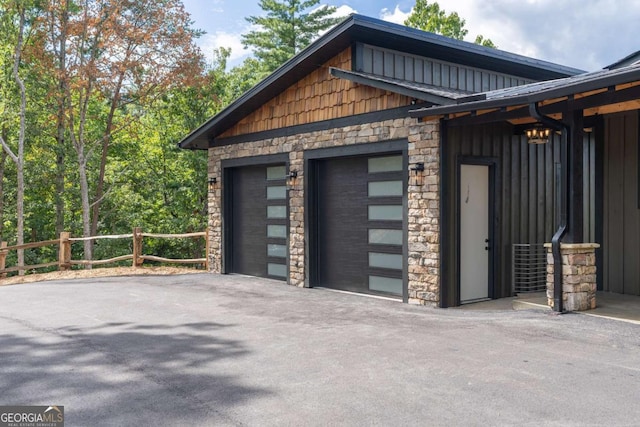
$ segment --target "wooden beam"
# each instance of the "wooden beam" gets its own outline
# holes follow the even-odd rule
[[[640,84],[634,84],[624,89],[616,90],[610,90],[606,88],[588,96],[579,96],[588,92],[577,94],[571,102],[567,99],[560,101],[556,98],[554,103],[546,102],[540,109],[541,113],[556,118],[562,117],[562,111],[575,110],[584,110],[584,115],[588,116],[640,109]],[[506,121],[517,124],[525,123],[531,120],[527,105],[507,107],[507,111],[499,110],[473,117],[460,115],[462,113],[457,113],[448,121],[448,126],[461,126]]]
[[[640,109],[640,100],[634,100],[630,101],[618,103],[587,109],[584,111],[585,116],[601,115],[628,111]]]

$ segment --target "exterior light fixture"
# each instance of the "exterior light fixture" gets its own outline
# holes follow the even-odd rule
[[[419,172],[423,172],[425,169],[424,164],[423,162],[419,162],[415,164],[411,169],[413,171],[417,174]]]
[[[208,181],[209,191],[213,191],[214,189],[214,187],[217,182],[217,178],[215,177],[209,177]]]
[[[298,174],[296,170],[291,170],[289,173],[288,178],[292,180],[296,178],[297,178]]]
[[[533,127],[526,130],[527,142],[530,144],[544,144],[548,143],[551,134],[551,130],[543,127],[539,122]]]

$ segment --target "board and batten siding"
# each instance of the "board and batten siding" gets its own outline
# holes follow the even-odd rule
[[[352,58],[352,49],[348,48],[297,82],[292,82],[291,86],[240,121],[233,127],[224,133],[219,138],[229,137],[306,124],[406,106],[411,104],[411,98],[338,78],[330,75],[329,67],[351,70]]]
[[[613,292],[640,296],[640,214],[638,157],[639,131],[639,111],[633,111],[605,116],[603,174],[603,237],[602,242],[603,290]]]
[[[362,53],[359,57],[360,64],[356,64],[356,71],[397,79],[436,86],[451,89],[470,92],[481,92],[526,84],[534,81],[506,74],[461,65],[448,62],[368,45],[358,45],[356,49],[362,49]]]
[[[443,147],[445,161],[443,183],[444,222],[443,227],[443,255],[449,261],[444,263],[443,284],[448,287],[447,305],[457,305],[458,272],[456,263],[459,239],[456,218],[459,200],[457,192],[458,183],[457,164],[461,157],[493,158],[496,162],[496,191],[494,255],[497,259],[494,298],[507,297],[512,295],[511,270],[511,249],[513,244],[550,242],[558,223],[557,200],[558,191],[557,187],[560,158],[560,135],[554,135],[552,142],[542,145],[529,145],[524,135],[514,135],[514,127],[506,124],[448,127]],[[585,187],[588,191],[585,195],[585,238],[595,235],[594,219],[595,199],[592,183],[595,168],[593,133],[585,133]]]

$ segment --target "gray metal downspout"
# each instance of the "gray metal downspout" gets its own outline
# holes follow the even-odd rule
[[[538,108],[537,101],[529,105],[529,111],[532,117],[546,126],[556,130],[562,131],[562,137],[560,151],[560,160],[561,164],[560,169],[560,214],[559,225],[557,230],[552,238],[552,251],[554,262],[554,312],[564,313],[563,301],[562,282],[562,269],[561,240],[567,230],[567,223],[568,193],[567,188],[568,178],[567,174],[568,152],[568,143],[570,130],[569,126],[562,122],[541,114]]]

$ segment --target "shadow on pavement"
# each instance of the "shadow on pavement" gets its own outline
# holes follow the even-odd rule
[[[227,418],[226,411],[236,405],[246,405],[249,400],[269,395],[269,390],[244,386],[240,378],[225,375],[224,364],[231,360],[244,357],[249,353],[241,341],[220,338],[218,332],[234,326],[210,322],[188,323],[177,325],[139,325],[128,323],[112,323],[89,328],[68,327],[45,330],[22,321],[14,333],[0,334],[0,389],[2,393],[2,404],[64,404],[69,425],[131,425],[137,421],[147,425],[183,425],[189,422],[201,424],[233,422]],[[75,401],[57,401],[72,396]]]

